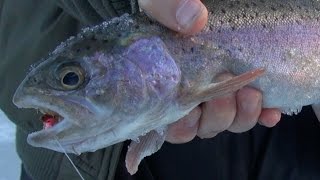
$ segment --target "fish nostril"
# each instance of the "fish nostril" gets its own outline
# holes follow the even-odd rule
[[[32,76],[29,80],[29,83],[33,85],[36,85],[40,83],[40,78],[37,76],[33,77]]]

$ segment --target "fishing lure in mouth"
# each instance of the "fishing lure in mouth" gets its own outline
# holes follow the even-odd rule
[[[59,118],[57,116],[48,114],[44,114],[41,118],[41,119],[43,123],[43,129],[47,129],[52,127],[59,122]]]

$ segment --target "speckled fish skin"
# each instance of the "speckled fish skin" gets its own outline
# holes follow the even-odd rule
[[[263,92],[263,107],[278,107],[286,114],[298,113],[303,106],[320,102],[320,83],[319,79],[320,71],[320,8],[319,1],[313,0],[308,1],[298,0],[246,1],[213,1],[213,4],[208,4],[210,9],[209,24],[206,30],[198,36],[204,41],[208,41],[212,43],[214,47],[221,48],[226,54],[227,58],[222,61],[223,66],[218,66],[218,69],[223,67],[236,74],[259,67],[265,67],[267,73],[251,85]]]
[[[19,107],[49,109],[60,114],[65,119],[53,127],[30,134],[27,141],[32,145],[61,151],[54,141],[54,135],[58,138],[68,153],[78,153],[96,150],[129,139],[134,139],[154,129],[160,129],[184,116],[204,99],[197,99],[193,93],[212,84],[217,74],[228,71],[238,75],[259,68],[265,68],[265,74],[249,85],[263,91],[263,107],[279,108],[285,113],[291,114],[299,111],[302,106],[319,103],[320,97],[320,84],[319,79],[320,71],[320,6],[317,1],[289,0],[244,0],[238,1],[230,0],[204,1],[209,10],[209,22],[205,29],[197,35],[192,37],[179,35],[149,20],[144,16],[140,15],[130,16],[126,15],[92,28],[88,28],[75,37],[71,38],[61,45],[42,63],[29,73],[16,92],[13,102]],[[85,70],[85,78],[83,84],[75,90],[67,91],[62,88],[57,74],[60,66],[79,66]],[[187,99],[185,104],[179,104],[183,99]]]

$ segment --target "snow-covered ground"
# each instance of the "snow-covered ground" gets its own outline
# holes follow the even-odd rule
[[[20,164],[21,164],[20,160],[17,155],[15,148],[15,126],[12,122],[8,120],[4,113],[0,110],[0,180],[18,180],[20,176]]]

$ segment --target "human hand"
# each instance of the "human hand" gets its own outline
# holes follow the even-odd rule
[[[174,30],[184,34],[194,34],[200,31],[205,25],[207,21],[208,17],[208,12],[205,6],[201,2],[200,0],[138,0],[140,8],[144,10],[147,14],[155,19],[164,25]]]
[[[166,140],[172,143],[184,143],[190,141],[197,135],[202,138],[210,138],[225,130],[238,133],[246,131],[255,126],[257,122],[265,126],[270,127],[274,126],[279,122],[281,115],[280,111],[277,109],[262,109],[262,93],[255,89],[249,87],[245,87],[234,93],[203,103],[190,112],[187,116],[174,123],[169,126],[167,138]],[[149,15],[166,26],[176,31],[186,34],[194,34],[200,31],[206,24],[208,17],[208,12],[204,5],[198,0],[138,0],[140,8],[141,8]],[[222,74],[217,80],[223,81],[233,76],[230,74]]]
[[[250,87],[244,87],[236,92],[201,104],[190,112],[187,116],[174,123],[169,126],[168,133],[166,140],[172,143],[184,143],[192,140],[195,136],[199,136],[201,138],[211,138],[215,136],[219,133],[226,130],[237,133],[248,131],[255,126],[257,122],[266,127],[273,127],[280,121],[281,113],[278,109],[262,109],[262,95],[260,91]],[[219,76],[217,80],[220,81],[226,80],[232,77],[233,75],[229,73],[224,73]]]

